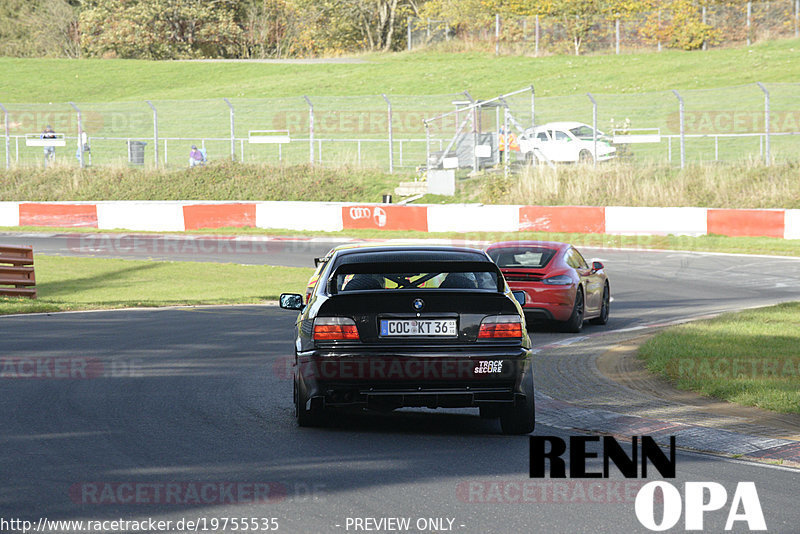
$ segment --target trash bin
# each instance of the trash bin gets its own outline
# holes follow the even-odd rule
[[[128,140],[128,147],[129,163],[137,165],[144,165],[144,154],[146,142],[140,141],[136,141]]]

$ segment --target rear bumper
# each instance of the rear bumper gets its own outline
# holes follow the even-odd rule
[[[402,407],[475,407],[513,403],[524,397],[520,381],[530,362],[530,352],[526,349],[517,349],[513,352],[486,352],[417,354],[343,353],[328,351],[312,351],[298,354],[296,372],[299,387],[303,388],[311,403],[325,407],[370,407],[378,409],[392,409]]]
[[[516,291],[524,291],[526,295],[526,304],[522,307],[527,319],[534,320],[545,320],[566,321],[571,317],[575,299],[576,285],[564,286],[548,286],[542,283],[528,284],[510,283],[510,287]]]

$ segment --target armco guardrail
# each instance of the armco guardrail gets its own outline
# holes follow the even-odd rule
[[[553,206],[457,204],[425,205],[366,204],[327,202],[265,201],[250,202],[204,201],[92,201],[85,202],[0,202],[0,227],[38,226],[65,229],[69,228],[122,229],[133,231],[177,231],[240,227],[317,231],[336,231],[358,229],[434,232],[545,232],[699,236],[713,234],[740,237],[746,236],[800,239],[800,209],[731,209],[696,207]]]
[[[0,295],[7,296],[18,296],[36,298],[35,277],[33,262],[33,248],[29,246],[14,246],[0,245]]]

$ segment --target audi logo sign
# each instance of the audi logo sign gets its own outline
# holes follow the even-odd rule
[[[378,227],[382,227],[386,226],[387,218],[387,212],[381,207],[372,207],[374,208],[360,206],[362,207],[350,207],[350,218],[355,220],[372,218]]]
[[[427,206],[367,205],[353,205],[351,206],[342,206],[342,220],[344,229],[370,229],[393,230],[413,230],[427,232]]]

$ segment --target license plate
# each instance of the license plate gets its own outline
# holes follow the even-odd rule
[[[433,319],[420,320],[416,319],[410,320],[380,320],[380,335],[385,337],[400,336],[448,336],[453,337],[457,336],[456,319],[447,319],[443,320]]]

